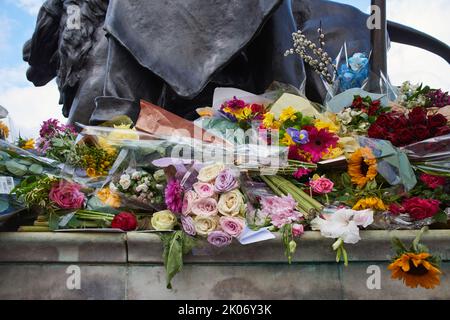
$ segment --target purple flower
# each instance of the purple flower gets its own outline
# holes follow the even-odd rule
[[[302,130],[300,131],[294,128],[288,128],[286,131],[295,143],[300,144],[305,144],[309,143],[309,135],[307,131],[306,130]]]
[[[215,181],[215,191],[218,193],[225,193],[233,190],[239,187],[239,183],[231,170],[227,169],[220,172]]]
[[[174,179],[172,179],[167,185],[165,191],[165,201],[168,209],[174,213],[181,213],[183,204],[183,195],[184,191],[183,188],[178,180]]]
[[[232,100],[227,101],[225,104],[225,106],[234,110],[238,109],[242,109],[245,108],[246,104],[245,101],[236,98],[238,97],[234,96]]]
[[[231,244],[232,240],[232,237],[228,234],[222,231],[214,231],[209,234],[207,239],[209,243],[217,247],[225,247]]]
[[[303,168],[299,168],[293,175],[294,178],[299,180],[305,176],[309,175],[311,172],[311,170],[309,169]]]
[[[40,133],[40,137],[44,138],[45,137],[52,137],[58,132],[59,128],[59,121],[56,119],[50,119],[48,120],[43,122],[41,126]]]
[[[194,224],[194,220],[189,216],[181,216],[181,218],[182,228],[185,233],[191,236],[195,236],[196,234],[195,226]]]

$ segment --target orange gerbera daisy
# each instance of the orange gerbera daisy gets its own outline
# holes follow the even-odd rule
[[[434,266],[431,262],[427,261],[432,257],[429,253],[405,253],[397,259],[391,264],[389,265],[388,269],[392,271],[392,278],[395,279],[403,280],[406,286],[413,288],[420,286],[427,289],[432,289],[440,284],[440,276],[441,272],[438,267]]]
[[[374,180],[377,175],[377,161],[370,148],[361,148],[354,152],[348,161],[348,173],[351,178],[353,183],[357,185],[358,187],[363,188],[369,181]]]

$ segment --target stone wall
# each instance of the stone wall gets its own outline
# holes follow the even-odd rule
[[[349,253],[350,265],[346,267],[335,262],[335,256],[331,249],[332,240],[321,238],[317,232],[307,232],[300,242],[292,266],[286,263],[280,238],[247,246],[236,245],[218,250],[206,246],[195,250],[192,255],[186,257],[184,269],[173,281],[173,291],[165,288],[165,272],[161,262],[162,246],[157,235],[151,234],[133,233],[123,234],[53,233],[0,233],[0,299],[450,299],[450,230],[430,231],[423,238],[423,242],[442,257],[442,285],[434,290],[409,289],[400,282],[391,280],[390,273],[386,268],[391,257],[390,240],[394,235],[409,243],[417,233],[405,231],[390,232],[380,231],[362,231],[362,241],[356,245],[346,247]],[[367,289],[368,266],[380,267],[381,273],[381,289]],[[73,268],[80,271],[80,289],[68,285],[74,274]]]

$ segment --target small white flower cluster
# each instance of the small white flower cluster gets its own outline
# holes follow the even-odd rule
[[[130,196],[130,199],[139,201],[140,202],[148,204],[157,204],[162,203],[163,199],[162,195],[165,187],[165,179],[164,175],[158,172],[152,175],[145,171],[134,171],[130,172],[126,172],[120,176],[120,178],[117,183],[111,182],[110,185],[110,190],[118,192]]]
[[[353,122],[354,118],[359,117],[365,115],[362,111],[354,110],[351,108],[345,108],[345,109],[336,115],[336,117],[340,124],[342,124],[341,129],[341,134],[345,134],[349,133],[349,131],[365,133],[369,128],[371,123],[367,122],[362,122],[358,123],[356,127],[355,126],[351,126],[349,125]]]
[[[421,89],[421,85],[413,85],[411,82],[407,81],[402,84],[397,101],[399,104],[409,109],[417,107],[423,107],[427,106],[428,100],[426,96],[422,94],[418,94]]]
[[[310,65],[312,69],[323,77],[328,83],[332,84],[334,78],[332,74],[329,70],[331,66],[332,71],[333,69],[333,74],[336,73],[336,66],[332,63],[333,59],[329,55],[324,49],[325,43],[325,36],[321,27],[317,30],[319,37],[319,45],[317,45],[306,37],[300,30],[292,34],[293,42],[294,43],[293,47],[285,52],[285,56],[291,55],[295,53],[299,55],[306,63]]]

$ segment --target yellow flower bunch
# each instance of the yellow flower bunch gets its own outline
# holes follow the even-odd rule
[[[377,197],[368,197],[366,198],[361,199],[353,206],[353,210],[358,210],[372,209],[381,211],[385,211],[389,209],[387,207],[384,203],[383,200]]]
[[[331,116],[323,116],[320,118],[316,120],[315,119],[314,125],[317,129],[321,130],[322,129],[326,129],[331,132],[334,133],[338,133],[340,130],[340,126],[333,120],[333,116],[329,115]]]
[[[290,106],[286,108],[281,112],[279,119],[280,122],[283,123],[287,121],[295,121],[297,118],[296,113],[298,112],[292,107]]]
[[[284,146],[286,146],[288,147],[296,145],[296,144],[293,140],[290,135],[286,133],[285,135],[284,133],[284,137],[280,140],[280,144]]]
[[[110,141],[125,140],[139,140],[139,136],[136,130],[130,128],[130,125],[114,125],[114,129],[117,129],[111,132],[106,139]]]
[[[337,148],[329,148],[327,152],[324,152],[323,156],[322,157],[323,160],[328,160],[335,159],[343,155],[344,154],[344,150],[343,150],[339,147],[335,147]]]
[[[246,120],[252,117],[252,110],[248,105],[247,107],[240,109],[234,112],[235,117],[240,121]]]
[[[5,123],[1,122],[0,123],[0,136],[1,136],[6,139],[7,138],[9,137],[10,132],[9,128]]]
[[[280,124],[279,122],[275,120],[275,116],[273,113],[269,112],[267,112],[264,116],[263,125],[265,128],[270,129],[278,129],[280,128]]]
[[[104,204],[109,206],[113,208],[119,208],[121,205],[121,201],[119,195],[111,191],[109,187],[104,188],[97,192],[97,195],[98,199]]]

